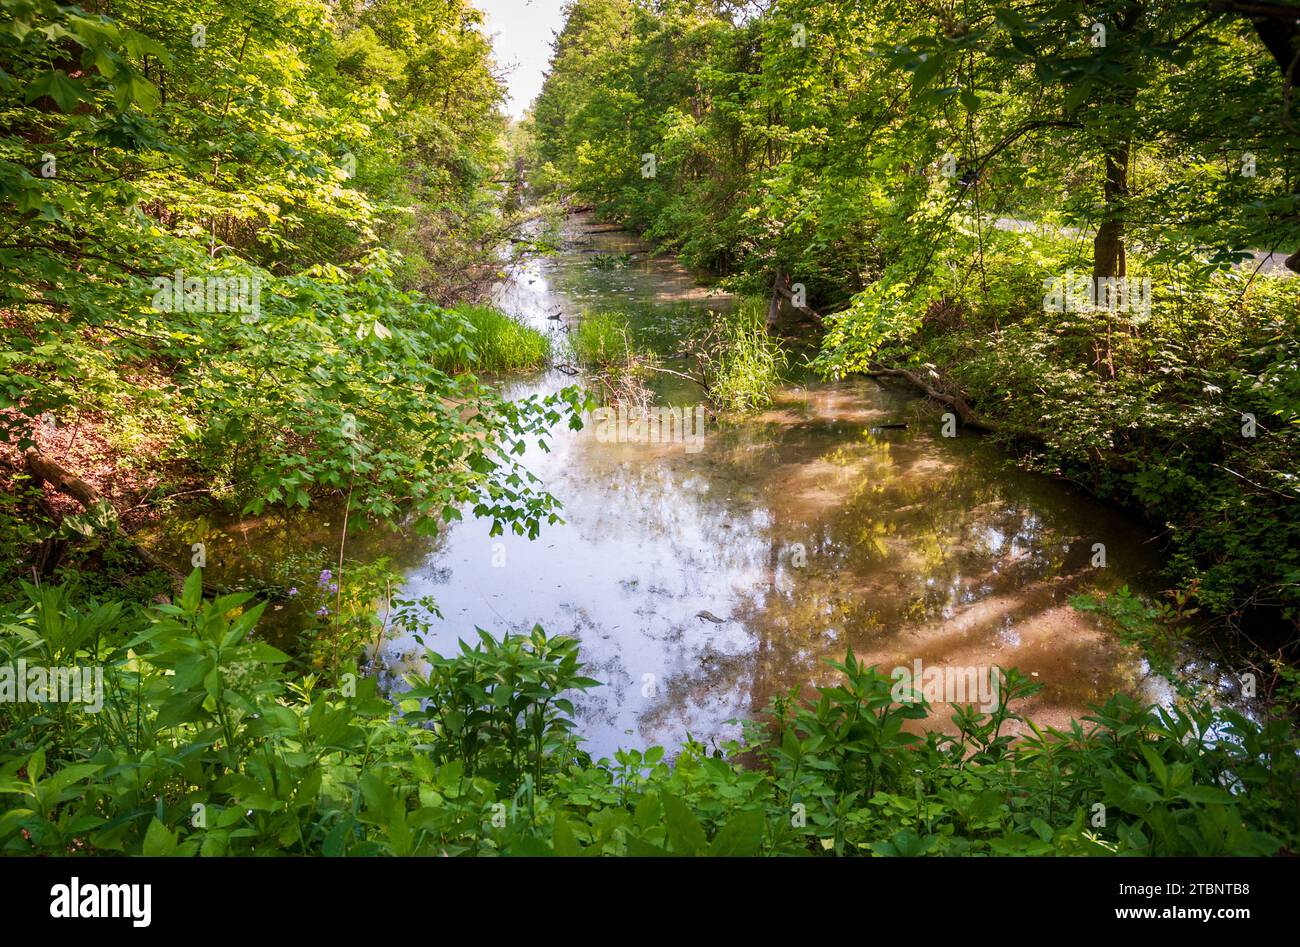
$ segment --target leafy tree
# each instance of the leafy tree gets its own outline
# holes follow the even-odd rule
[[[462,316],[433,304],[477,291],[463,276],[491,259],[500,222],[491,182],[502,162],[500,92],[479,12],[462,0],[334,6],[321,0],[290,0],[270,6],[238,0],[149,0],[84,8],[40,0],[7,0],[0,35],[0,82],[7,92],[0,149],[0,309],[7,330],[0,354],[0,422],[12,467],[22,471],[24,454],[45,451],[51,426],[89,428],[121,473],[138,467],[253,513],[275,504],[304,506],[323,493],[336,493],[371,518],[432,530],[466,503],[500,529],[534,533],[557,509],[515,460],[524,443],[577,404],[573,394],[506,404],[467,372],[451,375],[436,366],[472,362],[473,328]]]

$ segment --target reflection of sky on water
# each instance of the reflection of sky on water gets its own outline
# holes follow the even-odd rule
[[[565,525],[544,528],[538,540],[488,536],[486,524],[468,521],[448,529],[422,563],[410,569],[404,596],[434,595],[444,615],[427,645],[445,653],[477,626],[496,632],[528,630],[534,624],[579,638],[590,675],[606,683],[578,702],[580,727],[594,753],[606,755],[619,745],[678,744],[688,733],[706,739],[736,734],[728,719],[753,715],[772,695],[833,680],[824,659],[839,659],[850,644],[868,662],[1019,666],[1047,687],[1024,710],[1058,726],[1116,690],[1144,687],[1142,667],[1066,601],[1074,592],[1135,582],[1150,565],[1140,534],[1120,518],[1054,484],[1007,468],[1000,454],[973,438],[941,439],[933,416],[915,399],[866,381],[784,391],[772,409],[740,423],[711,427],[703,452],[688,455],[683,446],[598,443],[593,430],[556,432],[549,453],[531,449],[524,462],[564,504]],[[706,293],[668,261],[647,259],[627,236],[600,232],[576,249],[637,254],[626,268],[600,269],[581,251],[532,262],[497,297],[503,307],[558,334],[584,307],[619,306],[657,325],[664,338],[680,337],[683,304],[708,305]],[[412,639],[398,636],[385,649],[392,669],[418,666],[420,649]],[[519,394],[556,388],[572,380],[557,372],[511,388]],[[1111,564],[1103,571],[1089,566],[1093,542],[1106,542]],[[873,425],[901,422],[908,430],[873,430]]]

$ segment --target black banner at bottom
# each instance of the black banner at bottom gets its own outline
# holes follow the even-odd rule
[[[1290,915],[1300,876],[1300,859],[770,859],[766,860],[572,859],[561,862],[537,859],[102,859],[0,858],[0,883],[7,922],[20,930],[30,925],[81,934],[102,931],[119,937],[159,939],[287,933],[336,937],[348,932],[425,931],[431,921],[555,931],[557,923],[689,924],[693,932],[716,925],[732,934],[752,924],[764,929],[785,912],[793,922],[809,922],[809,912],[870,912],[871,930],[917,931],[917,923],[995,923],[999,913],[1019,921],[1049,920],[1066,931],[1133,928],[1186,930],[1191,924],[1225,935],[1259,922],[1277,924]]]

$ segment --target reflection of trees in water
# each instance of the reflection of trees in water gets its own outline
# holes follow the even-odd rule
[[[759,661],[759,654],[752,646],[739,653],[727,653],[706,647],[691,655],[681,655],[678,667],[665,677],[653,702],[640,717],[638,723],[642,733],[664,735],[657,741],[672,746],[682,739],[688,731],[697,738],[716,737],[724,720],[751,717],[750,695],[754,693],[756,667]]]
[[[323,568],[336,568],[343,525],[343,499],[327,497],[316,500],[308,509],[283,510],[276,508],[259,517],[214,519],[203,517],[169,520],[162,529],[163,538],[156,544],[166,558],[187,571],[190,566],[191,543],[201,542],[205,544],[207,580],[221,584],[242,585],[252,582],[265,585],[292,584],[311,579]],[[437,549],[442,540],[372,523],[354,512],[349,519],[345,550],[347,561],[371,562],[385,558],[394,572],[410,572],[428,561],[431,552]]]
[[[995,528],[1014,537],[1006,547],[1037,549],[1043,527],[1028,509],[1002,508],[999,489],[978,469],[950,459],[933,444],[878,437],[859,427],[813,421],[732,426],[711,438],[704,454],[689,457],[665,448],[609,449],[590,440],[576,446],[571,464],[578,487],[595,473],[612,496],[628,498],[571,519],[587,541],[645,536],[684,574],[679,588],[657,590],[679,598],[715,590],[719,598],[732,597],[731,615],[747,629],[751,646],[737,654],[720,651],[707,644],[685,644],[657,702],[642,720],[656,729],[670,720],[691,720],[693,707],[720,694],[754,693],[756,675],[786,684],[818,679],[820,659],[852,639],[896,633],[900,623],[922,620],[932,607],[908,609],[927,589],[951,587],[969,568],[973,542],[987,530],[989,515],[999,514]],[[829,493],[829,502],[809,503],[799,486],[817,486]],[[807,565],[798,569],[792,562],[795,542],[803,545]],[[972,509],[985,515],[969,521]]]
[[[942,623],[990,596],[1010,596],[996,628],[977,620],[951,642],[954,648],[978,645],[1003,626],[1048,614],[1079,584],[1079,570],[1088,561],[1089,545],[1071,531],[1071,519],[1059,508],[1042,509],[1020,495],[1021,479],[992,479],[979,457],[964,456],[928,440],[874,436],[868,429],[857,439],[841,442],[815,457],[809,449],[818,439],[794,432],[805,461],[775,471],[770,481],[774,539],[770,580],[764,589],[751,591],[736,612],[757,636],[752,692],[757,703],[789,686],[829,679],[822,658],[841,655],[849,644],[861,651],[899,646],[908,629],[927,623]],[[1079,703],[1100,698],[1133,678],[1112,646],[1093,679],[1107,682],[1098,688],[1083,678],[1067,687],[1048,688],[1040,702],[1068,695]],[[795,485],[809,466],[831,469],[840,503],[834,509],[800,504]],[[1057,641],[1053,652],[1078,668],[1099,668],[1096,639]],[[797,537],[807,537],[807,566],[797,571],[781,553]],[[942,664],[949,656],[942,651],[925,656]]]
[[[935,418],[919,401],[871,386],[835,385],[780,398],[761,418],[712,430],[705,452],[688,462],[697,479],[633,464],[614,473],[620,491],[632,490],[653,512],[634,514],[631,529],[655,528],[678,562],[716,588],[762,566],[754,580],[734,590],[730,617],[742,623],[752,645],[736,655],[706,645],[684,646],[658,700],[641,720],[655,731],[697,719],[697,710],[720,694],[750,694],[758,705],[776,690],[832,678],[820,662],[854,647],[887,646],[908,630],[938,625],[988,604],[992,618],[948,639],[938,634],[926,656],[941,659],[1021,621],[1047,618],[1085,572],[1093,539],[1078,535],[1095,527],[1058,487],[1006,469],[1002,453],[974,439],[938,442]],[[1116,687],[1131,667],[1075,627],[1053,649],[1073,667],[1093,669],[1095,678]],[[690,504],[682,515],[695,534],[681,539],[666,503]],[[564,274],[587,288],[611,277],[585,269]],[[659,331],[673,322],[654,308],[636,320]],[[1105,696],[1081,675],[1071,700]],[[872,433],[871,424],[909,420],[910,431]],[[802,545],[807,565],[795,568],[796,544]],[[1105,650],[1105,671],[1099,671],[1098,651]]]
[[[680,594],[707,588],[710,583],[722,584],[735,574],[749,572],[764,561],[769,520],[768,510],[740,501],[710,469],[693,469],[678,459],[660,458],[607,463],[601,458],[589,463],[586,457],[577,460],[585,469],[575,475],[577,487],[595,472],[604,488],[598,498],[569,503],[569,524],[585,542],[599,543],[613,540],[644,544],[664,565],[671,564],[674,576],[682,580]],[[721,587],[719,595],[730,590]]]
[[[1023,479],[992,475],[981,454],[906,432],[873,433],[868,425],[793,413],[776,421],[734,424],[711,430],[703,453],[686,455],[683,445],[601,445],[591,430],[563,435],[562,447],[534,468],[566,503],[571,542],[643,544],[652,568],[622,588],[630,609],[662,634],[651,646],[668,649],[656,699],[643,702],[634,650],[604,650],[590,672],[607,684],[579,701],[583,726],[613,728],[628,708],[645,707],[638,720],[642,735],[674,744],[688,728],[700,736],[716,732],[719,720],[747,715],[774,693],[835,678],[822,664],[852,644],[860,653],[901,648],[904,632],[943,622],[999,595],[1011,596],[1005,607],[965,632],[906,645],[910,654],[937,662],[1051,608],[1065,593],[1054,577],[1084,569],[1090,542],[1069,534],[1079,515],[1022,489]],[[288,547],[332,562],[341,518],[317,510],[287,522],[268,522],[222,542],[249,545],[274,559]],[[372,530],[349,537],[348,557],[391,556],[395,565],[433,580],[449,532],[432,541]],[[1107,673],[1082,674],[1072,689],[1050,688],[1039,702],[1102,698],[1125,671],[1110,652]],[[1053,650],[1081,668],[1100,667],[1095,639],[1057,641]],[[693,616],[701,601],[730,619],[721,642]],[[604,632],[577,614],[569,616],[586,635]],[[802,545],[806,565],[794,566],[796,544]],[[481,523],[467,522],[456,528],[486,532]],[[556,560],[557,577],[563,581],[563,560]]]

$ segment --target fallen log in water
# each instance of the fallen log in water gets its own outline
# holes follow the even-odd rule
[[[941,390],[913,372],[903,369],[886,367],[872,362],[872,370],[866,373],[867,377],[889,377],[903,379],[922,391],[929,397],[951,408],[963,425],[991,433],[997,433],[1007,430],[1006,425],[984,418],[972,409],[962,394],[951,394]]]
[[[94,487],[36,448],[31,446],[24,454],[25,468],[37,484],[47,483],[56,490],[74,499],[87,511],[101,510],[107,519],[115,523],[120,523],[120,516],[114,505]],[[122,536],[140,560],[150,567],[166,573],[172,577],[178,593],[186,578],[186,574],[161,558],[123,532]],[[203,595],[210,597],[231,593],[239,590],[203,581]]]

